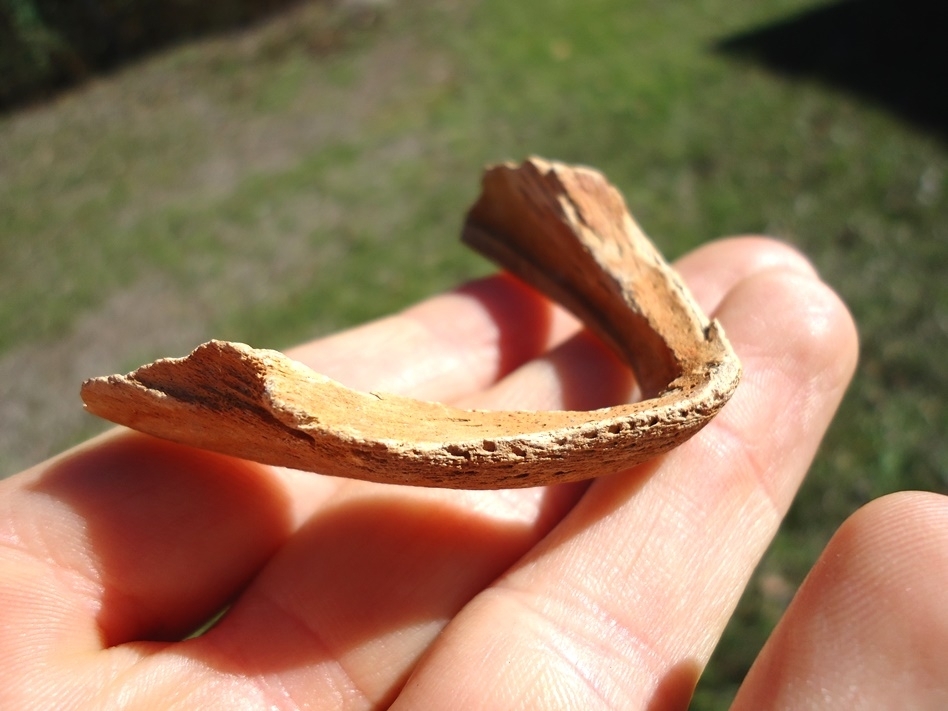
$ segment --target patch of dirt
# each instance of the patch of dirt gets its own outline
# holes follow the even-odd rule
[[[79,395],[79,385],[85,379],[128,367],[140,353],[156,351],[166,354],[184,353],[203,338],[203,324],[193,317],[192,305],[161,277],[156,275],[141,280],[131,288],[116,294],[96,310],[81,317],[70,333],[54,341],[30,343],[11,349],[0,358],[0,476],[11,474],[49,456],[81,433],[88,434],[105,429],[108,425],[84,413]]]
[[[353,55],[344,82],[330,77],[302,84],[291,104],[269,113],[247,109],[266,78],[248,76],[218,85],[199,75],[215,62],[233,66],[237,73],[250,63],[299,50],[294,37],[323,21],[324,4],[304,4],[256,29],[183,47],[92,82],[51,102],[4,118],[0,126],[0,191],[12,186],[26,195],[50,172],[64,183],[54,194],[57,207],[79,206],[95,185],[103,144],[94,137],[113,131],[142,146],[125,151],[129,162],[118,161],[127,194],[113,218],[117,225],[137,224],[162,206],[218,199],[231,193],[244,177],[285,171],[329,141],[354,137],[390,102],[410,101],[419,84],[443,81],[443,62],[402,35],[379,32],[371,36],[371,46]],[[314,225],[340,220],[338,207],[314,199],[294,212],[294,236],[280,235],[280,249],[267,251],[265,235],[258,246],[239,245],[223,274],[203,275],[201,265],[194,266],[190,288],[154,269],[77,318],[61,337],[27,340],[0,354],[0,477],[14,473],[107,426],[84,413],[78,395],[79,383],[91,376],[124,371],[159,356],[183,354],[208,337],[213,319],[278,293],[311,276],[312,264],[330,263],[332,255],[315,253],[307,238]],[[54,235],[32,235],[30,262],[39,268],[35,283],[51,283],[41,264],[55,257]],[[174,173],[157,176],[148,158],[158,152],[171,152]],[[339,4],[358,13],[378,13],[386,3],[351,2]],[[7,244],[15,257],[23,239]]]

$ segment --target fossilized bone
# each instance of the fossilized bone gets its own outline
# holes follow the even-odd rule
[[[718,322],[706,318],[684,285],[628,214],[622,196],[596,170],[531,159],[520,165],[504,164],[486,170],[481,195],[468,213],[463,232],[463,241],[574,312],[633,367],[644,400],[594,411],[497,411],[465,410],[390,394],[356,392],[274,351],[210,340],[184,358],[159,360],[126,374],[95,378],[82,384],[82,397],[89,412],[132,428],[174,441],[264,463],[377,482],[459,488],[513,488],[573,481],[615,472],[650,459],[677,446],[699,431],[727,401],[740,379],[740,365]]]

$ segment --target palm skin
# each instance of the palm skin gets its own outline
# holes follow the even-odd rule
[[[744,380],[728,406],[700,435],[657,461],[584,484],[513,491],[475,492],[409,489],[287,471],[186,448],[119,429],[0,483],[0,708],[125,709],[683,709],[737,601],[793,498],[855,368],[858,338],[845,307],[797,252],[762,238],[733,238],[702,247],[676,265],[705,309],[721,320],[744,365]],[[827,548],[747,678],[734,708],[947,708],[948,615],[939,599],[948,582],[948,505],[936,494],[902,494],[875,502],[849,520]],[[634,393],[634,376],[571,317],[511,277],[498,275],[431,299],[394,316],[296,348],[290,355],[351,387],[395,392],[472,408],[589,409],[623,402]],[[181,640],[226,605],[227,615],[202,636]]]

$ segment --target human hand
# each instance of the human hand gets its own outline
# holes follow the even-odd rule
[[[410,489],[274,469],[117,430],[0,484],[0,708],[250,709],[279,708],[509,709],[683,708],[728,618],[795,492],[854,369],[857,340],[847,311],[796,252],[764,239],[737,239],[708,245],[677,265],[703,307],[721,320],[745,367],[744,381],[720,416],[688,443],[655,462],[583,484],[540,489],[480,492]],[[354,388],[394,391],[463,406],[499,409],[593,409],[629,398],[634,382],[624,366],[568,316],[510,277],[498,276],[432,299],[398,315],[299,348],[290,355]],[[881,656],[903,708],[912,680],[932,681],[944,665],[918,665],[908,651],[945,661],[945,615],[932,601],[943,586],[948,517],[941,499],[912,497],[879,502],[844,527],[764,651],[736,703],[742,709],[850,698],[852,683],[890,693],[878,665],[853,665],[873,645],[880,620],[871,603],[911,607],[916,594],[892,592],[900,576],[926,570],[929,604],[881,626],[894,654]],[[922,510],[903,530],[927,535],[899,553],[892,512]],[[228,604],[224,618],[203,636],[176,642]],[[932,622],[940,619],[941,640],[924,649],[912,645]],[[892,573],[865,589],[859,583],[882,570]],[[940,569],[912,567],[922,556],[936,564]],[[881,552],[888,568],[869,564]],[[837,556],[863,563],[839,567]]]

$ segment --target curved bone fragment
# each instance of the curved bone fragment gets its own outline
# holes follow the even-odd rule
[[[95,378],[82,384],[82,397],[90,413],[169,440],[265,463],[327,474],[389,483],[458,488],[513,488],[581,480],[621,470],[669,451],[699,431],[727,401],[740,379],[740,364],[718,323],[705,317],[680,279],[630,217],[620,194],[597,171],[532,158],[520,165],[504,164],[486,170],[481,195],[468,213],[463,232],[463,241],[573,311],[633,367],[645,400],[595,411],[470,411],[389,394],[356,392],[274,351],[214,340],[202,345],[185,358],[159,360],[126,374]]]

